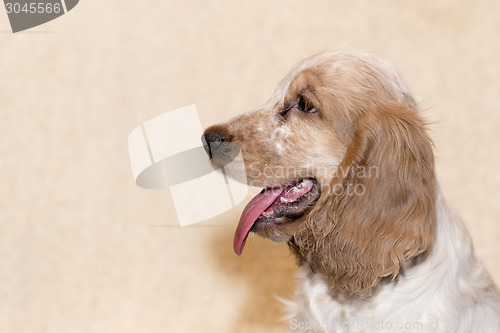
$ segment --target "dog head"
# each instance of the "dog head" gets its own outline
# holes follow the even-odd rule
[[[208,128],[203,136],[214,165],[222,166],[232,159],[240,148],[246,170],[231,170],[230,174],[246,174],[248,184],[265,188],[245,207],[235,235],[234,250],[240,254],[250,231],[273,240],[290,242],[302,260],[308,263],[314,271],[323,275],[333,289],[363,294],[375,287],[381,278],[389,276],[395,277],[408,260],[426,252],[432,244],[435,231],[435,185],[432,143],[425,131],[425,123],[417,112],[417,106],[406,84],[391,65],[372,55],[359,52],[343,52],[317,55],[302,61],[279,83],[271,99],[262,107]]]

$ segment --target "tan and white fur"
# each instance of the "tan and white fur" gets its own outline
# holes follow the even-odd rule
[[[314,205],[302,216],[284,223],[271,224],[258,230],[258,234],[276,241],[288,241],[301,266],[299,285],[293,301],[286,301],[288,323],[292,332],[411,332],[500,332],[500,295],[484,265],[475,257],[471,237],[458,216],[449,209],[435,178],[432,144],[417,105],[405,82],[391,65],[372,54],[356,51],[320,54],[304,60],[281,81],[270,100],[262,107],[211,127],[239,146],[243,154],[247,181],[254,186],[268,187],[286,183],[297,178],[315,178],[321,193]],[[357,187],[362,193],[347,193]],[[366,170],[375,170],[367,175]]]

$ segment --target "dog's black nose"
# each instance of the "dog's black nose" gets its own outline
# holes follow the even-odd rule
[[[222,143],[227,141],[227,139],[225,135],[216,130],[210,130],[208,131],[202,135],[201,139],[202,139],[203,146],[209,157],[209,158],[213,158],[214,154],[217,154],[217,150],[221,148]]]

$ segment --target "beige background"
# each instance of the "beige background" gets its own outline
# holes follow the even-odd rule
[[[443,189],[450,202],[460,210],[474,238],[478,255],[485,260],[496,281],[500,283],[500,172],[500,114],[498,105],[500,94],[500,2],[496,0],[462,1],[185,1],[107,1],[83,0],[74,10],[55,21],[23,33],[12,35],[3,7],[0,16],[0,332],[286,332],[286,323],[280,322],[281,308],[274,295],[288,297],[293,293],[295,264],[286,247],[252,237],[241,258],[232,253],[232,237],[242,206],[200,226],[180,229],[154,226],[177,223],[169,191],[142,190],[134,185],[128,159],[127,135],[142,122],[171,109],[196,103],[204,127],[263,103],[270,95],[276,83],[299,59],[320,51],[354,47],[373,50],[396,65],[424,106],[436,141],[437,171]]]

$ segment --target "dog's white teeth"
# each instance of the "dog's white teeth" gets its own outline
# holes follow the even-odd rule
[[[281,197],[280,200],[281,203],[289,203],[297,200],[297,198],[293,197]]]
[[[302,182],[297,185],[294,186],[290,189],[287,192],[283,197],[280,197],[280,203],[288,203],[296,201],[302,196],[305,194],[307,188],[311,186],[312,182],[312,181],[308,179],[303,179]]]
[[[290,200],[289,199],[284,197],[280,197],[280,203],[288,203],[292,201]]]
[[[313,182],[309,179],[304,179],[299,185],[299,187],[304,187],[308,185],[310,183],[311,183]]]

